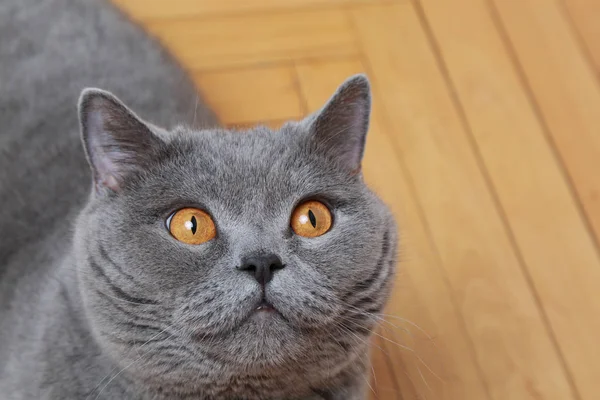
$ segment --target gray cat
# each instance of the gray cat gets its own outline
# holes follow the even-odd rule
[[[369,338],[390,291],[395,262],[396,230],[391,213],[363,183],[360,168],[371,109],[368,79],[359,75],[346,80],[321,111],[299,122],[289,122],[276,132],[262,126],[239,133],[218,128],[213,114],[203,105],[186,76],[162,49],[111,7],[96,0],[6,0],[0,3],[0,233],[0,399],[365,399],[368,393]],[[80,140],[74,99],[85,85],[99,85],[123,96],[131,109],[107,91],[85,89],[79,100]],[[132,112],[151,118],[153,125]]]

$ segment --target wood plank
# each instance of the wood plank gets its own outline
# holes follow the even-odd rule
[[[255,0],[251,1],[243,0],[170,0],[167,7],[164,0],[113,0],[113,2],[127,12],[142,20],[199,17],[204,17],[225,14],[242,14],[252,12],[269,12],[273,10],[340,6],[351,4],[369,3],[375,1],[382,2],[386,0]]]
[[[429,22],[473,133],[473,137],[481,154],[545,311],[577,386],[585,399],[596,399],[600,390],[597,378],[600,374],[600,347],[596,346],[600,332],[600,263],[593,239],[588,232],[556,159],[516,72],[484,0],[455,0],[452,4],[433,0],[421,0],[425,15]]]
[[[518,3],[500,0],[493,2],[515,52],[554,142],[579,196],[597,240],[600,236],[600,180],[595,172],[600,169],[600,89],[593,70],[580,50],[572,31],[556,1],[536,0],[523,0]]]
[[[386,312],[390,314],[381,327],[389,339],[412,348],[414,352],[406,351],[399,346],[386,341],[391,363],[398,379],[408,378],[414,390],[407,385],[400,387],[403,395],[416,397],[415,393],[426,399],[446,400],[487,399],[486,391],[460,316],[456,309],[433,246],[429,240],[421,214],[390,137],[391,133],[384,126],[381,112],[383,107],[379,99],[379,93],[375,92],[371,124],[363,166],[366,181],[389,205],[396,216],[402,233],[401,258],[395,289]],[[323,61],[299,64],[298,69],[300,86],[310,112],[319,109],[340,83],[349,76],[364,70],[360,62],[353,60],[340,61]],[[382,395],[392,396],[394,391],[378,389]],[[435,372],[441,379],[436,378],[428,369]]]
[[[580,36],[587,51],[588,51],[594,65],[596,73],[600,75],[600,2],[596,0],[564,0],[566,9]]]
[[[396,338],[397,334],[396,329],[380,329],[379,346],[385,354],[386,360],[390,370],[394,372],[394,377],[397,383],[397,387],[385,390],[383,386],[380,391],[384,398],[403,400],[419,400],[428,398],[432,390],[427,386],[428,384],[425,380],[426,371],[422,377],[418,377],[419,381],[415,381],[414,374],[410,371],[416,363],[411,360],[409,354],[397,355],[401,352],[398,347],[394,342],[398,343]],[[410,348],[404,340],[400,345]],[[425,367],[418,367],[422,372]],[[417,385],[425,387],[422,389],[418,388]],[[405,362],[413,364],[409,366]]]
[[[195,81],[202,92],[208,105],[215,111],[223,123],[227,125],[238,124],[247,124],[248,122],[293,119],[300,118],[303,113],[296,82],[295,71],[292,65],[280,65],[263,68],[254,68],[209,72],[198,72],[193,75]]]
[[[562,400],[574,398],[555,349],[515,252],[478,165],[461,122],[415,11],[410,5],[353,8],[353,15],[371,70],[376,78],[375,85],[382,97],[386,115],[409,171],[444,268],[459,304],[492,398],[499,400],[537,398]]]
[[[180,61],[190,69],[220,68],[225,66],[255,64],[265,64],[302,58],[344,56],[357,54],[357,50],[349,22],[345,15],[337,10],[325,9],[321,10],[301,10],[293,12],[274,12],[267,15],[258,14],[215,18],[200,21],[193,18],[180,20],[152,21],[145,24],[151,33],[157,36],[173,53]]]
[[[380,400],[405,400],[398,397],[400,396],[395,376],[388,359],[390,353],[385,349],[385,345],[381,339],[377,336],[372,339],[372,363],[374,372],[371,381],[371,385],[374,389],[376,393],[370,397]]]

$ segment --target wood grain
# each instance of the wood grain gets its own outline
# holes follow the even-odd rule
[[[321,7],[342,6],[346,4],[357,4],[378,1],[382,2],[386,0],[254,0],[250,1],[246,0],[171,0],[167,7],[164,0],[114,0],[117,4],[138,18],[145,20],[157,19],[161,20],[175,18],[193,18],[210,17],[216,15],[253,13],[257,12],[268,13],[274,10],[289,9],[296,9],[310,7]]]
[[[592,171],[597,170],[600,156],[600,89],[592,68],[581,51],[573,32],[556,1],[534,0],[524,0],[518,3],[500,0],[493,3],[525,77],[547,126],[553,142],[570,177],[597,239],[600,238],[600,180]]]
[[[600,326],[600,298],[597,294],[600,286],[600,263],[595,246],[551,147],[546,140],[543,129],[521,84],[508,53],[483,0],[457,0],[452,4],[430,0],[421,0],[426,18],[431,26],[459,99],[464,108],[476,149],[480,154],[531,279],[559,346],[567,361],[569,375],[579,378],[579,387],[595,386],[593,392],[598,393],[595,380],[585,382],[584,377],[591,378],[586,371],[600,371],[600,349],[595,344]],[[593,328],[579,333],[577,341],[570,340],[575,326],[585,326]],[[590,389],[584,398],[596,398]]]
[[[366,43],[378,42],[378,46],[364,46],[365,53],[371,62],[374,76],[386,76],[385,80],[375,80],[376,86],[383,99],[383,105],[395,133],[394,138],[403,155],[413,180],[417,182],[417,194],[447,274],[459,303],[492,397],[496,399],[525,398],[533,391],[546,399],[570,399],[572,395],[558,356],[526,279],[471,147],[462,124],[416,14],[410,5],[356,8],[353,13],[360,37]],[[545,365],[543,370],[534,370],[541,365]],[[519,336],[516,331],[530,333]],[[454,234],[460,226],[460,235]],[[533,342],[528,335],[537,338]]]
[[[600,11],[600,2],[596,0],[563,0],[567,12],[575,26],[573,27],[580,36],[584,50],[588,52],[597,74],[600,76]]]
[[[262,15],[222,17],[208,19],[199,23],[193,19],[151,21],[145,24],[150,32],[159,37],[185,65],[192,69],[220,68],[235,65],[262,64],[299,58],[342,56],[358,54],[350,26],[345,15],[334,10],[325,9],[290,12],[275,12],[270,14],[268,24]]]
[[[381,338],[377,336],[373,337],[372,356],[373,369],[370,383],[374,392],[370,393],[371,397],[377,399],[400,400],[401,393],[395,376],[390,366],[389,362],[390,354]]]

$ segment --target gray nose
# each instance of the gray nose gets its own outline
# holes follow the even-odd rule
[[[267,284],[272,278],[274,273],[278,270],[285,268],[278,256],[274,254],[266,254],[268,255],[250,256],[243,259],[241,264],[238,268],[239,270],[248,272],[263,286]]]

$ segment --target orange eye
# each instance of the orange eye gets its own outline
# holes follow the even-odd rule
[[[293,230],[297,235],[310,238],[320,236],[326,233],[331,228],[332,222],[332,216],[327,206],[320,202],[316,201],[307,201],[307,202],[300,204],[293,212],[291,220],[291,226]]]
[[[178,240],[184,243],[196,245],[207,242],[216,236],[216,228],[212,219],[206,212],[195,208],[184,208],[174,213],[167,222],[167,226],[171,234]]]

